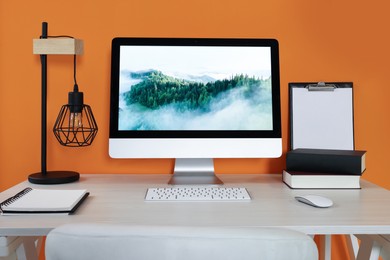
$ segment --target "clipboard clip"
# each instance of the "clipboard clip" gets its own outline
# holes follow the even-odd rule
[[[307,91],[333,91],[338,87],[334,84],[327,84],[324,82],[319,82],[316,84],[309,84],[305,87],[309,90]]]

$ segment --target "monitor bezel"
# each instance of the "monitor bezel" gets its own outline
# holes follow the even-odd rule
[[[112,40],[111,67],[110,115],[110,121],[109,138],[217,138],[221,139],[226,138],[281,138],[281,121],[280,98],[280,81],[279,58],[279,45],[277,39],[219,38],[150,38],[128,37],[117,37]],[[271,51],[272,98],[272,103],[273,123],[272,130],[157,130],[138,131],[136,130],[118,130],[119,103],[120,58],[120,50],[121,46],[133,46],[227,46],[270,47]]]

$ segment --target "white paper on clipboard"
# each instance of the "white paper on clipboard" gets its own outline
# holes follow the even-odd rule
[[[309,90],[309,86],[313,86],[313,83],[289,83],[290,97],[290,143],[291,149],[304,148],[354,150],[353,102],[353,92],[352,83],[323,83],[315,90]],[[328,86],[335,87],[332,89],[324,87]]]

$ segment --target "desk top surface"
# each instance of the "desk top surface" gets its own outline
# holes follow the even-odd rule
[[[77,183],[54,185],[39,185],[23,182],[5,191],[0,194],[0,201],[4,200],[28,186],[41,189],[87,189],[91,195],[86,199],[74,215],[34,215],[0,216],[0,235],[45,235],[52,229],[62,224],[85,222],[117,223],[135,225],[201,226],[238,226],[261,227],[283,227],[297,230],[310,234],[390,234],[390,191],[361,179],[362,190],[293,190],[284,185],[280,174],[252,174],[234,175],[226,174],[217,176],[224,180],[225,186],[246,187],[253,200],[246,202],[145,202],[144,198],[148,187],[167,187],[170,175],[160,174],[154,175],[144,174],[140,175],[110,174],[84,174]],[[303,194],[315,194],[329,197],[335,204],[329,208],[315,208],[294,200],[294,196]]]

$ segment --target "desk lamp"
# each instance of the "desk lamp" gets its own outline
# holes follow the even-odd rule
[[[42,89],[41,112],[41,171],[33,174],[29,175],[28,179],[31,183],[40,184],[57,184],[73,182],[79,180],[79,173],[72,171],[47,171],[46,159],[47,157],[47,146],[46,142],[47,134],[47,54],[70,54],[74,55],[74,86],[73,91],[69,93],[67,105],[62,106],[59,114],[53,129],[55,136],[61,145],[73,147],[81,147],[90,145],[96,136],[98,128],[90,107],[83,102],[83,93],[79,91],[76,79],[76,56],[83,53],[83,41],[67,36],[48,36],[48,23],[42,22],[42,36],[38,39],[33,39],[33,54],[40,54],[41,64],[41,85]]]

